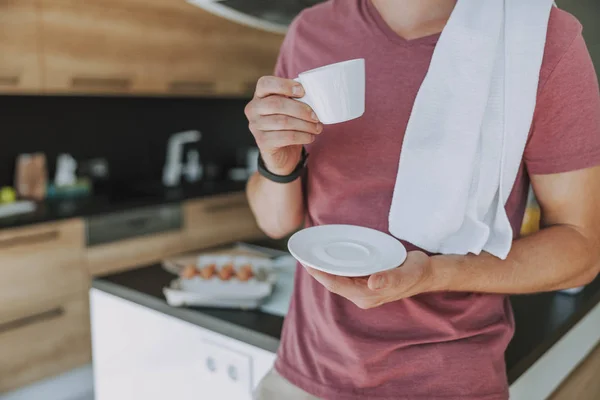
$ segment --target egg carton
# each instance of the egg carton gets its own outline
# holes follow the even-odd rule
[[[169,287],[163,288],[163,293],[168,304],[173,307],[182,307],[186,306],[197,307],[225,308],[234,309],[251,310],[260,308],[265,301],[269,296],[258,298],[249,297],[249,298],[240,297],[236,298],[220,297],[215,297],[192,292],[188,292]]]
[[[193,258],[188,258],[163,262],[166,269],[175,274],[180,275],[186,270],[194,266],[198,272],[192,277],[180,277],[172,281],[169,287],[164,287],[163,292],[168,303],[173,306],[197,306],[252,309],[259,307],[266,298],[272,294],[277,278],[276,274],[272,267],[272,261],[266,258],[237,255],[204,254]],[[236,276],[242,269],[250,267],[254,275],[250,278],[242,280]],[[214,269],[212,276],[208,279],[199,275],[201,271],[206,268]],[[224,268],[228,268],[230,272],[224,281],[220,273]]]

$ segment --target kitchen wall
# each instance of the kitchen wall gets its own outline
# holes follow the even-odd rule
[[[227,165],[235,164],[237,151],[253,144],[242,109],[247,100],[220,98],[124,97],[50,96],[13,96],[5,95],[0,97],[0,186],[13,184],[15,158],[19,153],[41,151],[47,154],[50,173],[53,173],[56,155],[61,152],[70,152],[78,160],[96,157],[106,157],[109,161],[112,179],[127,180],[160,179],[165,153],[166,142],[170,134],[184,129],[199,129],[204,135],[199,147],[203,162],[214,161]],[[585,27],[584,35],[597,68],[600,73],[600,0],[557,0],[558,5],[576,16]]]
[[[557,0],[556,2],[559,7],[575,15],[584,27],[583,34],[595,64],[598,73],[600,74],[600,0]]]
[[[57,153],[69,152],[78,160],[100,157],[108,158],[111,171],[111,179],[126,180],[160,180],[165,157],[166,144],[170,134],[183,130],[194,129],[200,130],[203,136],[198,146],[203,163],[211,161],[230,166],[236,163],[238,149],[243,149],[254,144],[243,112],[247,99],[232,99],[108,97],[50,96],[0,96],[0,186],[13,184],[15,159],[19,153],[42,151],[47,154],[49,171],[53,173]]]

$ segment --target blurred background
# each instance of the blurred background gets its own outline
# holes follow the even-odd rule
[[[0,400],[153,399],[170,395],[185,399],[249,399],[251,390],[272,363],[290,294],[291,278],[284,241],[268,241],[255,225],[243,192],[247,178],[256,169],[256,151],[243,111],[260,76],[271,74],[289,22],[303,9],[321,1],[317,0],[0,0]],[[581,291],[514,298],[518,337],[506,356],[514,392],[532,394],[526,398],[600,399],[600,350],[594,350],[600,330],[600,285],[598,281]],[[215,249],[280,261],[280,280],[265,307],[251,310],[224,310],[218,307],[171,307],[161,290],[175,277],[165,270],[164,261],[183,254],[196,256]],[[600,71],[600,2],[596,0],[561,0],[557,5],[579,17],[596,67]],[[539,210],[532,196],[523,226],[524,235],[539,228]],[[586,335],[567,341],[566,337],[585,321]],[[200,382],[193,393],[186,389],[189,380]],[[540,368],[563,371],[540,375]],[[162,381],[163,392],[148,383]]]

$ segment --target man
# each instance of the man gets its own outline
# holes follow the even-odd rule
[[[295,290],[285,323],[275,370],[268,374],[257,390],[257,399],[396,399],[495,400],[509,397],[503,353],[515,330],[507,294],[549,291],[580,286],[592,281],[600,270],[600,163],[600,97],[596,75],[582,37],[580,24],[566,12],[553,8],[550,18],[535,113],[522,164],[506,208],[516,238],[506,261],[487,254],[461,256],[427,255],[407,242],[408,258],[400,268],[366,278],[342,278],[301,267],[296,270]],[[438,38],[455,4],[455,0],[333,0],[304,11],[293,23],[281,49],[275,77],[264,77],[258,82],[255,96],[245,110],[267,171],[278,176],[297,176],[302,167],[303,145],[310,156],[304,177],[288,183],[277,183],[257,173],[248,183],[248,198],[261,228],[272,237],[283,237],[300,227],[338,223],[360,225],[388,233],[388,217],[403,137],[417,91],[427,71]],[[303,96],[303,88],[293,80],[301,71],[352,58],[366,59],[367,83],[366,112],[361,118],[341,124],[322,126],[308,106],[292,99]],[[518,239],[530,181],[543,212],[543,229],[532,235]]]

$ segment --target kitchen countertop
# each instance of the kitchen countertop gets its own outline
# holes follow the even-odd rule
[[[187,321],[204,328],[263,349],[273,352],[277,351],[284,318],[259,311],[248,311],[207,308],[180,308],[170,307],[165,301],[162,290],[174,277],[158,264],[95,279],[92,284],[94,288],[104,291],[158,311]],[[520,376],[600,302],[600,275],[580,293],[574,296],[551,292],[539,294],[512,296],[511,300],[516,322],[516,333],[506,352],[506,362],[509,382],[513,383]]]
[[[94,215],[104,214],[131,209],[157,205],[181,202],[189,199],[205,197],[231,192],[244,190],[246,182],[238,182],[225,181],[221,182],[202,182],[197,185],[183,186],[175,188],[166,188],[159,184],[154,184],[143,187],[123,188],[119,190],[113,190],[111,194],[102,194],[76,198],[47,200],[38,204],[37,209],[32,213],[0,218],[0,230],[78,217],[88,217]]]

